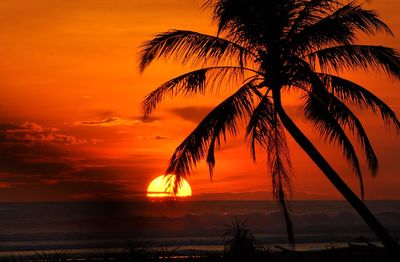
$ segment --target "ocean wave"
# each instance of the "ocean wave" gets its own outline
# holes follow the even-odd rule
[[[72,247],[77,246],[98,247],[119,245],[128,241],[147,241],[157,245],[208,245],[221,244],[221,237],[226,225],[230,224],[234,217],[242,221],[246,220],[250,229],[261,243],[274,243],[286,241],[286,228],[282,214],[277,207],[272,204],[266,209],[264,203],[229,203],[225,202],[213,203],[209,210],[206,203],[200,203],[194,207],[186,203],[182,206],[168,207],[162,204],[160,215],[154,212],[150,215],[146,215],[148,211],[133,210],[129,208],[138,208],[138,204],[124,204],[123,208],[114,208],[104,207],[97,203],[87,209],[88,203],[77,205],[70,204],[61,208],[57,205],[38,206],[30,205],[12,207],[1,205],[3,212],[0,217],[0,247],[5,248],[18,247],[67,246]],[[312,202],[311,204],[301,203],[300,208],[293,208],[292,217],[297,242],[303,243],[314,242],[323,243],[328,242],[351,241],[362,235],[370,240],[376,239],[368,227],[356,212],[343,203],[318,203]],[[388,209],[381,207],[375,209],[375,213],[380,221],[384,224],[395,237],[400,235],[400,209],[393,209],[393,202]],[[154,207],[158,204],[141,204],[146,209]],[[40,213],[34,209],[40,207]]]

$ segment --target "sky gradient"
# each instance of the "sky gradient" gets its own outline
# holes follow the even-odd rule
[[[171,62],[156,62],[140,76],[137,67],[139,46],[157,33],[172,29],[188,29],[210,34],[215,33],[208,11],[201,11],[201,0],[124,0],[112,1],[102,0],[60,1],[44,0],[1,0],[0,5],[0,84],[1,92],[0,115],[0,201],[43,201],[113,199],[133,200],[145,196],[145,191],[150,181],[163,173],[174,150],[210,109],[230,93],[232,89],[205,97],[167,99],[147,122],[142,120],[140,104],[145,95],[164,82],[188,69]],[[201,163],[188,179],[194,195],[271,191],[271,181],[261,152],[255,166],[250,157],[248,144],[242,138],[229,140],[216,154],[217,162],[212,183],[210,181],[206,165]],[[400,141],[394,131],[387,130],[370,112],[357,112],[368,132],[381,162],[377,178],[371,177],[362,158],[367,199],[400,199],[399,155]],[[339,195],[323,175],[289,137],[289,145],[295,172],[294,183],[294,199],[340,199]],[[341,156],[340,149],[326,145],[300,117],[296,96],[286,99],[286,107],[296,121],[354,190],[358,193],[357,179]],[[390,105],[398,115],[400,111],[399,81],[377,72],[345,72],[344,76],[368,88]],[[365,3],[367,9],[375,9],[396,34],[395,38],[383,34],[373,38],[360,37],[360,42],[383,45],[400,49],[400,3],[395,0],[381,0]],[[270,198],[269,193],[262,196]]]

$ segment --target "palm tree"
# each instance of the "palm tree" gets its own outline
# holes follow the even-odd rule
[[[380,70],[395,78],[400,78],[400,55],[398,51],[389,47],[356,44],[358,33],[373,35],[382,31],[393,36],[391,29],[372,11],[353,1],[319,0],[207,0],[203,7],[213,9],[213,19],[218,29],[216,36],[183,30],[173,30],[159,34],[141,47],[139,68],[141,72],[153,61],[158,58],[171,59],[194,66],[194,70],[166,82],[149,94],[142,103],[144,115],[149,116],[157,106],[167,96],[203,94],[219,89],[223,86],[238,87],[233,94],[213,109],[176,149],[170,161],[167,172],[176,174],[178,184],[202,158],[208,162],[211,177],[215,163],[214,149],[226,140],[226,134],[237,136],[243,123],[247,125],[246,136],[251,146],[251,154],[255,161],[258,147],[266,151],[269,170],[272,178],[273,194],[282,208],[286,222],[289,242],[294,243],[292,226],[286,202],[291,190],[291,179],[292,171],[285,134],[285,129],[365,221],[381,241],[385,247],[393,249],[398,245],[387,231],[355,193],[349,187],[288,115],[283,107],[281,96],[292,92],[301,92],[302,106],[306,121],[311,122],[323,139],[338,146],[351,166],[360,183],[362,200],[364,196],[363,182],[359,161],[353,143],[361,145],[372,175],[376,175],[378,168],[378,160],[362,124],[351,108],[369,109],[383,119],[385,124],[399,131],[400,123],[395,114],[385,103],[365,88],[340,76],[340,72],[347,69],[358,70]],[[356,142],[350,139],[349,134],[354,135]]]

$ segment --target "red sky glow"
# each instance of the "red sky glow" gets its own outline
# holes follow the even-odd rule
[[[140,111],[140,103],[145,95],[172,77],[184,73],[187,68],[174,63],[157,62],[140,75],[137,68],[139,46],[157,33],[172,29],[186,29],[215,34],[208,11],[201,11],[201,0],[121,0],[117,1],[91,0],[72,1],[68,0],[1,0],[0,5],[0,84],[1,92],[0,117],[0,201],[63,201],[109,199],[132,200],[145,197],[145,191],[151,180],[163,173],[175,148],[211,108],[233,90],[190,99],[180,98],[168,99],[160,106],[151,119],[144,121]],[[248,146],[242,137],[229,140],[216,154],[217,162],[212,183],[210,180],[206,163],[200,164],[188,179],[195,197],[210,194],[233,198],[232,193],[241,194],[245,192],[271,191],[271,183],[262,152],[254,165],[251,159]],[[400,199],[400,186],[399,165],[400,141],[394,130],[387,130],[379,120],[366,111],[358,113],[368,132],[380,160],[378,177],[372,178],[362,157],[367,199]],[[294,199],[340,199],[339,195],[322,174],[293,141],[288,139],[295,172],[294,183]],[[286,99],[286,107],[296,121],[354,190],[358,192],[357,180],[342,157],[340,149],[325,144],[298,115],[296,96]],[[396,113],[400,112],[399,81],[374,72],[345,72],[346,77],[367,87],[392,107]],[[364,4],[367,8],[376,10],[395,33],[395,38],[383,34],[373,39],[361,37],[361,42],[384,45],[400,49],[400,2],[396,0],[375,0]],[[267,192],[261,197],[272,198]]]

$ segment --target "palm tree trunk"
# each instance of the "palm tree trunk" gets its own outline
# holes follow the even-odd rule
[[[319,152],[311,142],[301,131],[283,109],[279,91],[273,94],[274,98],[275,108],[284,126],[298,144],[308,155],[323,172],[329,180],[351,205],[359,214],[369,226],[386,248],[393,250],[397,249],[397,243],[383,226],[360,199],[347,185]]]

